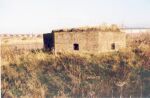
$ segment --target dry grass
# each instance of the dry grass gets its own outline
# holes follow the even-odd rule
[[[90,26],[83,27],[68,29],[64,29],[54,30],[54,32],[84,32],[82,31],[86,32],[91,31],[95,31],[108,32],[118,32],[116,33],[120,32],[120,30],[118,26],[114,24],[111,25],[105,24],[98,26],[92,26],[94,27]]]
[[[42,36],[38,37],[33,37],[19,36],[5,36],[0,38],[1,40],[1,46],[6,48],[19,49],[26,49],[30,50],[35,49],[39,49],[43,48],[43,40]]]
[[[8,96],[11,98],[17,97],[20,98],[47,98],[52,97],[56,98],[77,97],[109,97],[109,98],[113,96],[116,97],[120,96],[120,87],[116,85],[121,83],[125,83],[122,94],[125,97],[130,97],[128,96],[137,97],[143,95],[143,97],[150,97],[149,93],[150,85],[150,51],[149,39],[146,35],[142,37],[138,37],[134,39],[140,38],[141,42],[135,46],[136,41],[128,39],[128,46],[129,48],[123,51],[111,53],[99,54],[72,54],[70,53],[53,55],[52,53],[40,50],[36,51],[18,50],[7,48],[2,48],[2,64],[1,68],[2,70],[1,76],[2,84],[1,83],[2,89],[2,97],[7,98]],[[128,38],[132,38],[129,35]]]
[[[18,36],[5,36],[7,37],[3,36],[5,37],[1,37],[1,44],[3,45],[7,45],[20,44],[30,44],[41,43],[42,45],[43,41],[42,36],[38,37],[32,37]]]
[[[127,39],[128,47],[137,48],[144,48],[149,50],[150,44],[150,32],[146,32],[148,33],[140,33],[138,34],[134,33],[136,34],[132,33],[127,35]]]
[[[88,97],[92,96],[103,97],[112,97],[112,90],[114,90],[113,96],[119,96],[120,88],[114,83],[121,82],[127,82],[126,86],[124,87],[124,91],[123,96],[129,97],[130,95],[135,96],[140,96],[140,93],[136,93],[141,91],[140,87],[136,88],[132,88],[135,86],[141,85],[141,80],[137,80],[138,74],[143,67],[144,69],[144,73],[147,69],[147,65],[143,66],[144,62],[147,62],[148,57],[142,54],[143,53],[127,52],[111,53],[103,55],[81,54],[63,54],[53,55],[53,54],[41,51],[36,51],[32,52],[28,51],[22,51],[8,50],[3,58],[3,62],[8,62],[6,63],[2,63],[2,95],[6,96],[9,95],[16,97],[26,96],[28,98],[32,96],[36,96],[36,98],[42,96],[43,98],[48,97],[76,97]],[[149,96],[149,94],[145,87],[144,89],[143,87],[145,96]],[[146,77],[144,77],[144,81],[148,81]],[[143,84],[148,86],[149,82],[148,84]],[[129,92],[133,92],[132,94]]]

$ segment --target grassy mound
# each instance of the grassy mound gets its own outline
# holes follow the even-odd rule
[[[150,75],[150,56],[149,51],[138,49],[134,49],[126,51],[111,53],[94,55],[92,54],[60,54],[54,55],[50,53],[41,51],[22,51],[7,49],[2,53],[2,67],[1,65],[2,73],[1,77],[2,83],[2,97],[6,98],[8,96],[12,98],[15,97],[32,98],[30,97],[41,98],[48,98],[53,97],[57,98],[62,97],[60,98],[73,97],[112,97],[112,96],[116,97],[121,96],[128,97],[132,96],[133,97],[141,96],[146,97],[150,97],[149,93],[150,85],[149,79]]]

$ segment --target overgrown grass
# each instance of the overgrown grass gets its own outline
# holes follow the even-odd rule
[[[7,98],[8,96],[12,98],[14,97],[21,98],[21,97],[26,98],[49,98],[53,97],[57,98],[62,97],[60,98],[72,97],[79,98],[84,97],[82,98],[93,97],[103,98],[110,97],[117,97],[121,96],[126,97],[150,97],[150,91],[149,93],[150,85],[150,46],[144,47],[148,45],[144,43],[142,47],[137,46],[133,47],[131,44],[130,47],[124,51],[93,55],[95,54],[72,54],[68,53],[64,54],[63,53],[55,55],[49,52],[45,52],[41,50],[35,51],[17,50],[13,50],[8,48],[2,49],[2,63],[1,70],[2,68],[1,79],[2,83],[1,86],[2,91],[1,93],[2,97]]]

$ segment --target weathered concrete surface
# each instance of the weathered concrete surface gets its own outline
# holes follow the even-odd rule
[[[98,42],[99,38],[98,40],[99,33],[97,32],[92,33],[94,32],[56,32],[54,33],[55,51],[58,52],[71,52],[75,51],[74,52],[78,50],[74,50],[73,46],[74,44],[78,44],[79,46],[79,51],[82,52],[96,52],[98,51],[99,41]]]
[[[92,31],[74,31],[68,32],[66,31],[54,32],[54,46],[55,52],[82,52],[95,53],[106,52],[117,51],[122,48],[125,48],[126,46],[126,34],[122,32],[103,32],[96,30]],[[74,50],[74,44],[78,44],[79,46],[79,50]],[[112,49],[112,44],[115,44],[115,49]]]
[[[126,46],[126,34],[121,32],[99,32],[99,52],[106,52],[117,51],[122,48],[125,48]],[[112,49],[112,45],[114,42],[115,46],[115,49]]]

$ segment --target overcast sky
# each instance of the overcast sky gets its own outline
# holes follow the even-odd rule
[[[49,32],[53,29],[59,28],[74,27],[84,26],[91,25],[98,25],[104,23],[122,24],[126,26],[146,27],[150,27],[150,0],[0,0],[0,33],[42,33]]]

